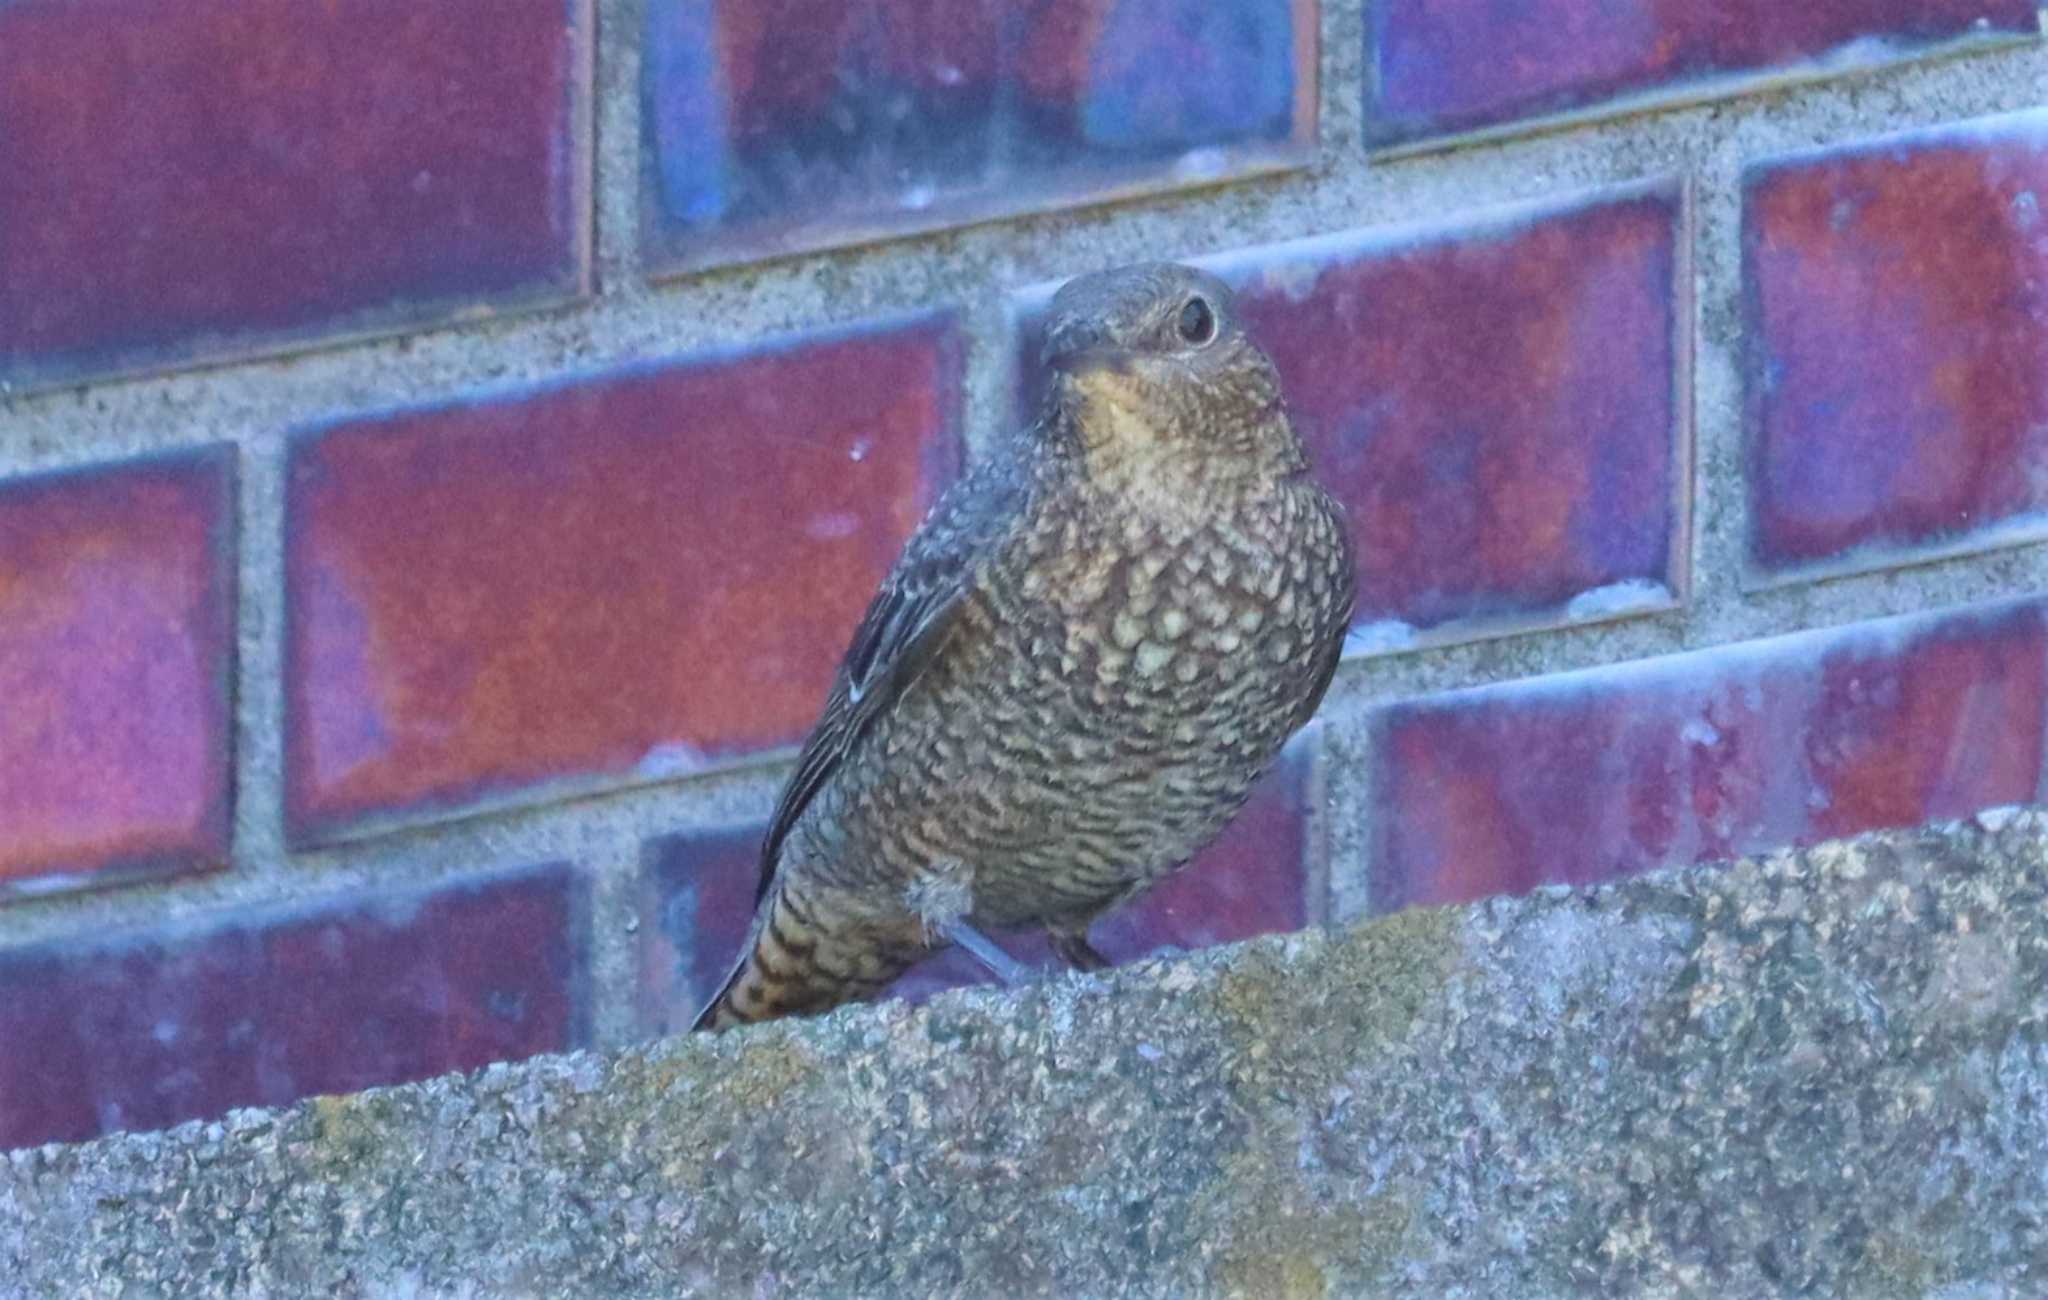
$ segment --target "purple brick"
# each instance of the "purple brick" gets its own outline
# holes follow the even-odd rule
[[[644,43],[644,211],[650,263],[667,271],[819,248],[1306,163],[1314,144],[1316,5],[1313,0],[1042,0],[1022,7],[1007,0],[649,0]]]
[[[1875,567],[2040,536],[2048,529],[2048,186],[2048,112],[2036,111],[1768,162],[1752,169],[1745,181],[1746,368],[1753,566],[1770,578]]]
[[[299,437],[290,453],[287,541],[287,824],[294,843],[321,841],[543,795],[675,776],[796,743],[812,720],[865,603],[957,460],[959,342],[949,318],[929,317],[852,333],[802,336],[756,350],[612,372],[535,391],[352,420]]]
[[[0,299],[0,382],[39,383],[262,351],[445,320],[463,312],[558,300],[585,288],[588,240],[588,141],[576,125],[587,89],[588,0],[502,0],[489,6],[409,0],[331,0],[323,4],[251,4],[236,0],[20,0],[0,6]]]
[[[588,1012],[581,942],[584,887],[572,870],[554,865],[415,894],[369,897],[307,909],[243,913],[194,928],[166,926],[107,941],[94,936],[0,954],[0,1149],[92,1137],[115,1130],[156,1128],[252,1105],[277,1106],[314,1094],[351,1091],[586,1045]]]
[[[1875,622],[1407,701],[1384,707],[1373,716],[1371,895],[1376,910],[1461,901],[1553,883],[1592,884],[1658,867],[1733,857],[2040,799],[2043,791],[2044,708],[2048,708],[2048,632],[2043,603],[2032,601]]]
[[[1294,929],[1323,920],[1324,912],[1310,829],[1313,769],[1311,733],[1292,743],[1223,834],[1179,873],[1093,927],[1096,948],[1118,965],[1169,949],[1189,950]],[[762,824],[686,832],[649,842],[640,884],[640,1014],[644,1031],[656,1035],[683,1031],[729,971],[752,920]],[[919,1003],[942,989],[988,982],[979,966],[951,950],[907,972],[888,993]],[[1025,964],[1043,968],[1056,964],[1041,934],[1001,936],[1004,947]]]
[[[1775,84],[1864,70],[1905,59],[2011,41],[2036,33],[2036,0],[1724,0],[1706,4],[1692,0],[1383,0],[1367,7],[1367,140],[1374,145],[1394,145],[1473,134],[1492,135],[1562,117],[1599,116],[1655,104],[1683,103],[1731,95]]]
[[[0,483],[0,809],[0,896],[219,867],[228,857],[231,829],[235,585],[234,451],[217,447]]]
[[[649,1035],[684,1032],[730,970],[747,932],[755,906],[760,851],[765,821],[721,828],[683,832],[650,841],[645,848],[639,886],[639,1009],[641,1025]]]
[[[1452,224],[1361,230],[1199,260],[1235,286],[1246,327],[1275,360],[1289,405],[1321,477],[1346,503],[1359,562],[1354,648],[1393,649],[1671,607],[1683,592],[1691,407],[1686,198],[1681,183],[1667,180]],[[1044,290],[1019,296],[1019,389],[1025,410],[1035,401],[1036,315]]]

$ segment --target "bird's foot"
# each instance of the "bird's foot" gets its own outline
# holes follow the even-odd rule
[[[1084,931],[1048,930],[1047,935],[1052,951],[1073,970],[1088,972],[1104,970],[1112,963],[1093,947]]]

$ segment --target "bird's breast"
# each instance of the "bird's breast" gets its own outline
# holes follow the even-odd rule
[[[1009,629],[1018,673],[1075,705],[1086,730],[1123,744],[1167,751],[1264,747],[1285,708],[1309,688],[1315,649],[1338,634],[1336,610],[1350,579],[1326,518],[1281,496],[1248,509],[1213,515],[1190,527],[1135,514],[1111,521],[1064,520],[1049,526],[1019,554],[1019,570],[998,588],[1015,592],[1014,608],[997,612]]]

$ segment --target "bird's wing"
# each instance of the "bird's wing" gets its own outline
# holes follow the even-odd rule
[[[763,843],[756,903],[766,897],[773,883],[781,847],[792,827],[870,725],[893,706],[938,656],[957,624],[957,616],[973,584],[976,565],[1008,503],[1002,485],[985,478],[962,481],[944,499],[910,542],[873,599],[844,656],[822,714],[799,754],[796,767],[784,788]]]
[[[1291,722],[1291,729],[1298,730],[1312,719],[1331,685],[1342,657],[1345,639],[1341,630],[1323,650],[1321,660],[1317,665],[1309,690]],[[1339,629],[1348,629],[1350,618],[1350,604],[1347,600],[1343,616],[1338,623]]]
[[[1333,680],[1346,644],[1355,607],[1356,590],[1352,582],[1353,567],[1352,546],[1340,506],[1325,495],[1326,507],[1334,524],[1332,535],[1345,557],[1340,567],[1346,584],[1340,593],[1340,606],[1334,618],[1336,633],[1324,648],[1303,704],[1291,721],[1291,729],[1298,729],[1308,723],[1319,707]]]

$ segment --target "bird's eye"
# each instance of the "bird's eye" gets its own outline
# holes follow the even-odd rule
[[[1205,345],[1215,337],[1216,323],[1212,309],[1202,297],[1196,296],[1189,299],[1183,307],[1178,318],[1178,330],[1182,338],[1192,345]]]

